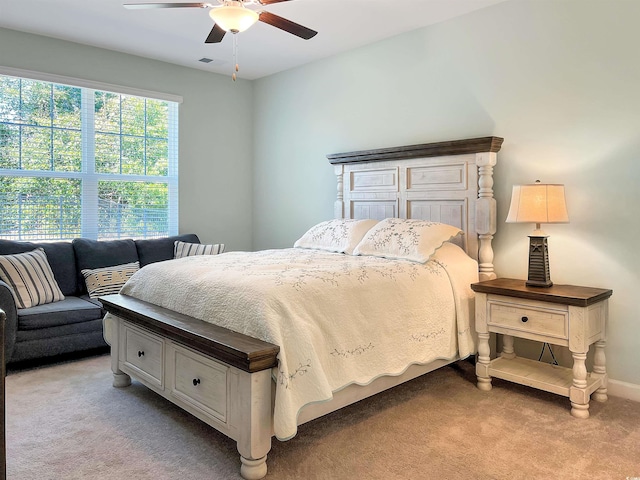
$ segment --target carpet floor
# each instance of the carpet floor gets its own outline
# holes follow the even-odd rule
[[[441,369],[300,427],[297,436],[286,442],[274,441],[268,457],[268,479],[511,479],[640,479],[640,404],[611,396],[606,403],[591,402],[591,418],[581,421],[570,416],[568,399],[495,379],[491,392],[480,392],[475,386],[474,367],[467,362]],[[136,382],[124,389],[112,388],[109,356],[98,356],[36,369],[8,373],[6,381],[7,399],[7,477],[11,480],[97,479],[102,480],[197,480],[239,479],[239,456],[234,442]]]

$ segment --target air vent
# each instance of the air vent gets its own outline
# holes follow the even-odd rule
[[[207,64],[211,66],[221,66],[229,63],[225,60],[216,59],[212,59],[207,57],[204,57],[198,60],[198,61],[202,63]]]

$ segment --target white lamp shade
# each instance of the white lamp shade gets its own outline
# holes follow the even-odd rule
[[[259,15],[254,11],[240,6],[230,5],[226,5],[221,7],[211,9],[209,13],[210,17],[214,20],[217,25],[224,30],[235,33],[242,32],[246,30],[258,21]]]
[[[506,221],[508,223],[533,223],[537,224],[548,223],[568,223],[569,219],[566,205],[564,185],[535,183],[537,184],[519,185],[513,186],[511,202],[510,207]]]

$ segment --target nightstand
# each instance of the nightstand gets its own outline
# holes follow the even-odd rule
[[[606,328],[608,312],[608,298],[613,294],[612,290],[558,284],[548,288],[527,287],[524,280],[500,278],[472,284],[471,288],[476,292],[476,329],[479,341],[476,368],[479,390],[491,390],[491,378],[495,377],[569,397],[572,406],[571,413],[574,417],[589,418],[589,403],[592,393],[595,401],[607,401],[607,381],[605,352]],[[514,337],[568,347],[573,357],[573,369],[517,357],[514,351]],[[492,361],[489,340],[491,332],[503,335],[503,350],[499,357]],[[591,344],[595,344],[593,371],[587,372],[585,361]]]

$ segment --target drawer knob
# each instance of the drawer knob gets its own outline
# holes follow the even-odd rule
[[[522,318],[521,316],[521,321],[524,323],[528,322],[528,320],[529,320],[527,316],[523,316]]]
[[[193,385],[196,386],[200,384],[200,379],[196,378],[197,379],[193,379]]]
[[[138,357],[140,357],[144,356],[144,351],[138,351]]]

